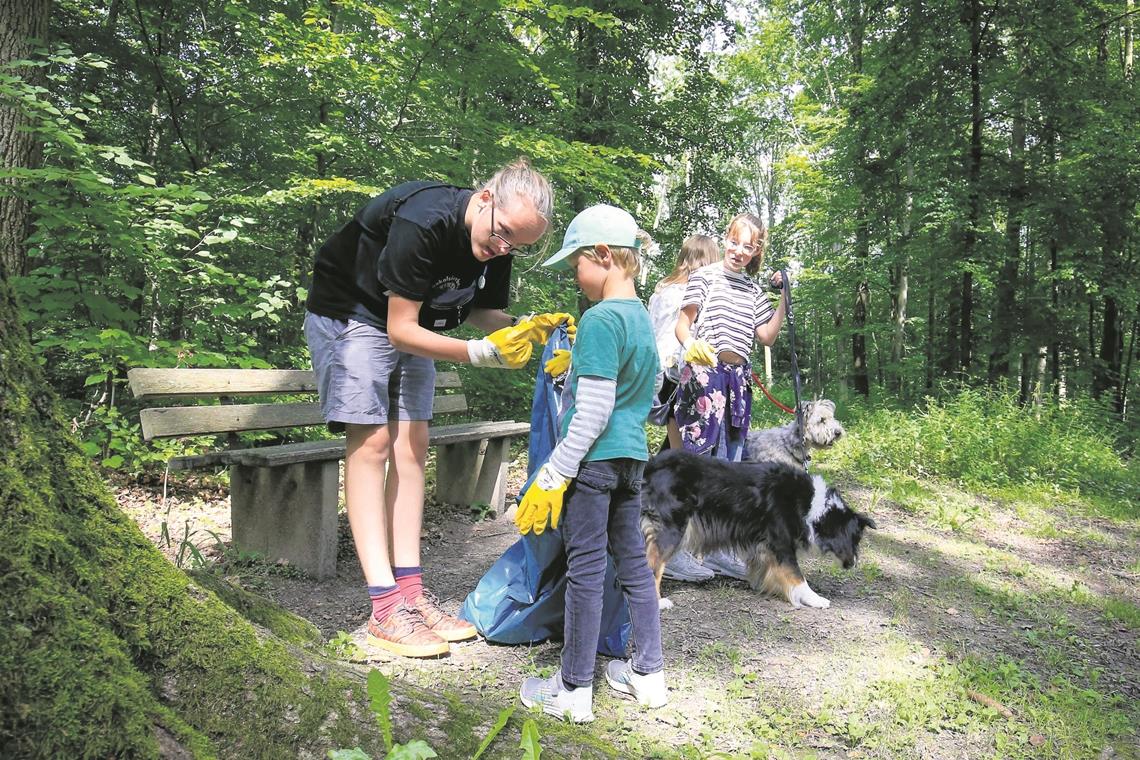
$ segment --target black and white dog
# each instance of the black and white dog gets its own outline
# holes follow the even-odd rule
[[[821,477],[808,475],[802,468],[778,462],[736,463],[670,449],[654,457],[646,467],[642,498],[641,522],[650,566],[655,575],[659,599],[662,574],[666,562],[685,540],[687,550],[703,553],[719,549],[735,551],[747,564],[751,588],[783,596],[795,607],[828,607],[831,602],[815,593],[804,579],[796,558],[797,549],[814,549],[834,555],[845,569],[854,566],[865,527],[876,528],[875,520],[848,507],[837,490],[826,485]]]

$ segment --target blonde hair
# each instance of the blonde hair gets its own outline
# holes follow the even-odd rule
[[[684,240],[680,249],[675,266],[671,273],[659,281],[655,288],[656,292],[669,285],[686,282],[691,274],[698,269],[709,264],[714,263],[720,258],[720,248],[715,239],[709,236],[699,234],[690,236]]]
[[[758,250],[757,254],[753,256],[745,270],[749,275],[756,275],[762,265],[766,251],[767,231],[760,219],[751,213],[746,212],[737,215],[730,222],[726,230],[726,237],[738,236],[743,230],[751,230],[752,244],[756,246]]]
[[[615,264],[623,270],[628,277],[635,279],[640,271],[640,259],[637,249],[631,247],[610,245],[607,244]],[[600,257],[593,246],[581,249],[578,253],[595,262],[600,262]]]
[[[531,167],[527,158],[520,157],[496,172],[484,185],[482,189],[490,190],[496,202],[501,201],[500,208],[513,200],[523,199],[529,201],[537,213],[548,225],[552,218],[554,201],[553,191],[546,177]]]

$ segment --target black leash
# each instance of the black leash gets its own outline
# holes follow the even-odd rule
[[[811,459],[806,440],[806,434],[801,397],[801,379],[796,348],[795,325],[790,279],[787,274],[786,270],[781,269],[781,287],[784,300],[789,339],[796,419],[805,457],[803,466],[807,469]]]
[[[804,430],[803,410],[801,403],[801,377],[798,365],[794,316],[790,280],[785,269],[781,269],[781,286],[783,293],[788,330],[793,382],[796,419],[802,434]]]

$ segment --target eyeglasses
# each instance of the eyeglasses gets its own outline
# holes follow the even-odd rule
[[[516,247],[502,235],[495,231],[495,203],[492,199],[491,208],[491,228],[490,237],[495,240],[506,246],[509,254],[519,256],[528,256],[533,253],[533,249],[529,246],[525,247]]]
[[[726,248],[732,247],[741,249],[749,255],[754,255],[759,250],[758,246],[751,244],[742,244],[738,241],[730,238],[725,238],[723,242]]]

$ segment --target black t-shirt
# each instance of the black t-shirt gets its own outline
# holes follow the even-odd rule
[[[472,255],[470,235],[463,221],[473,190],[423,181],[403,183],[372,199],[345,225],[322,245],[315,258],[313,284],[305,307],[313,313],[337,319],[355,319],[386,330],[388,299],[390,293],[422,303],[418,324],[436,332],[452,329],[465,321],[473,308],[503,309],[508,303],[512,256],[501,256],[483,264]]]

